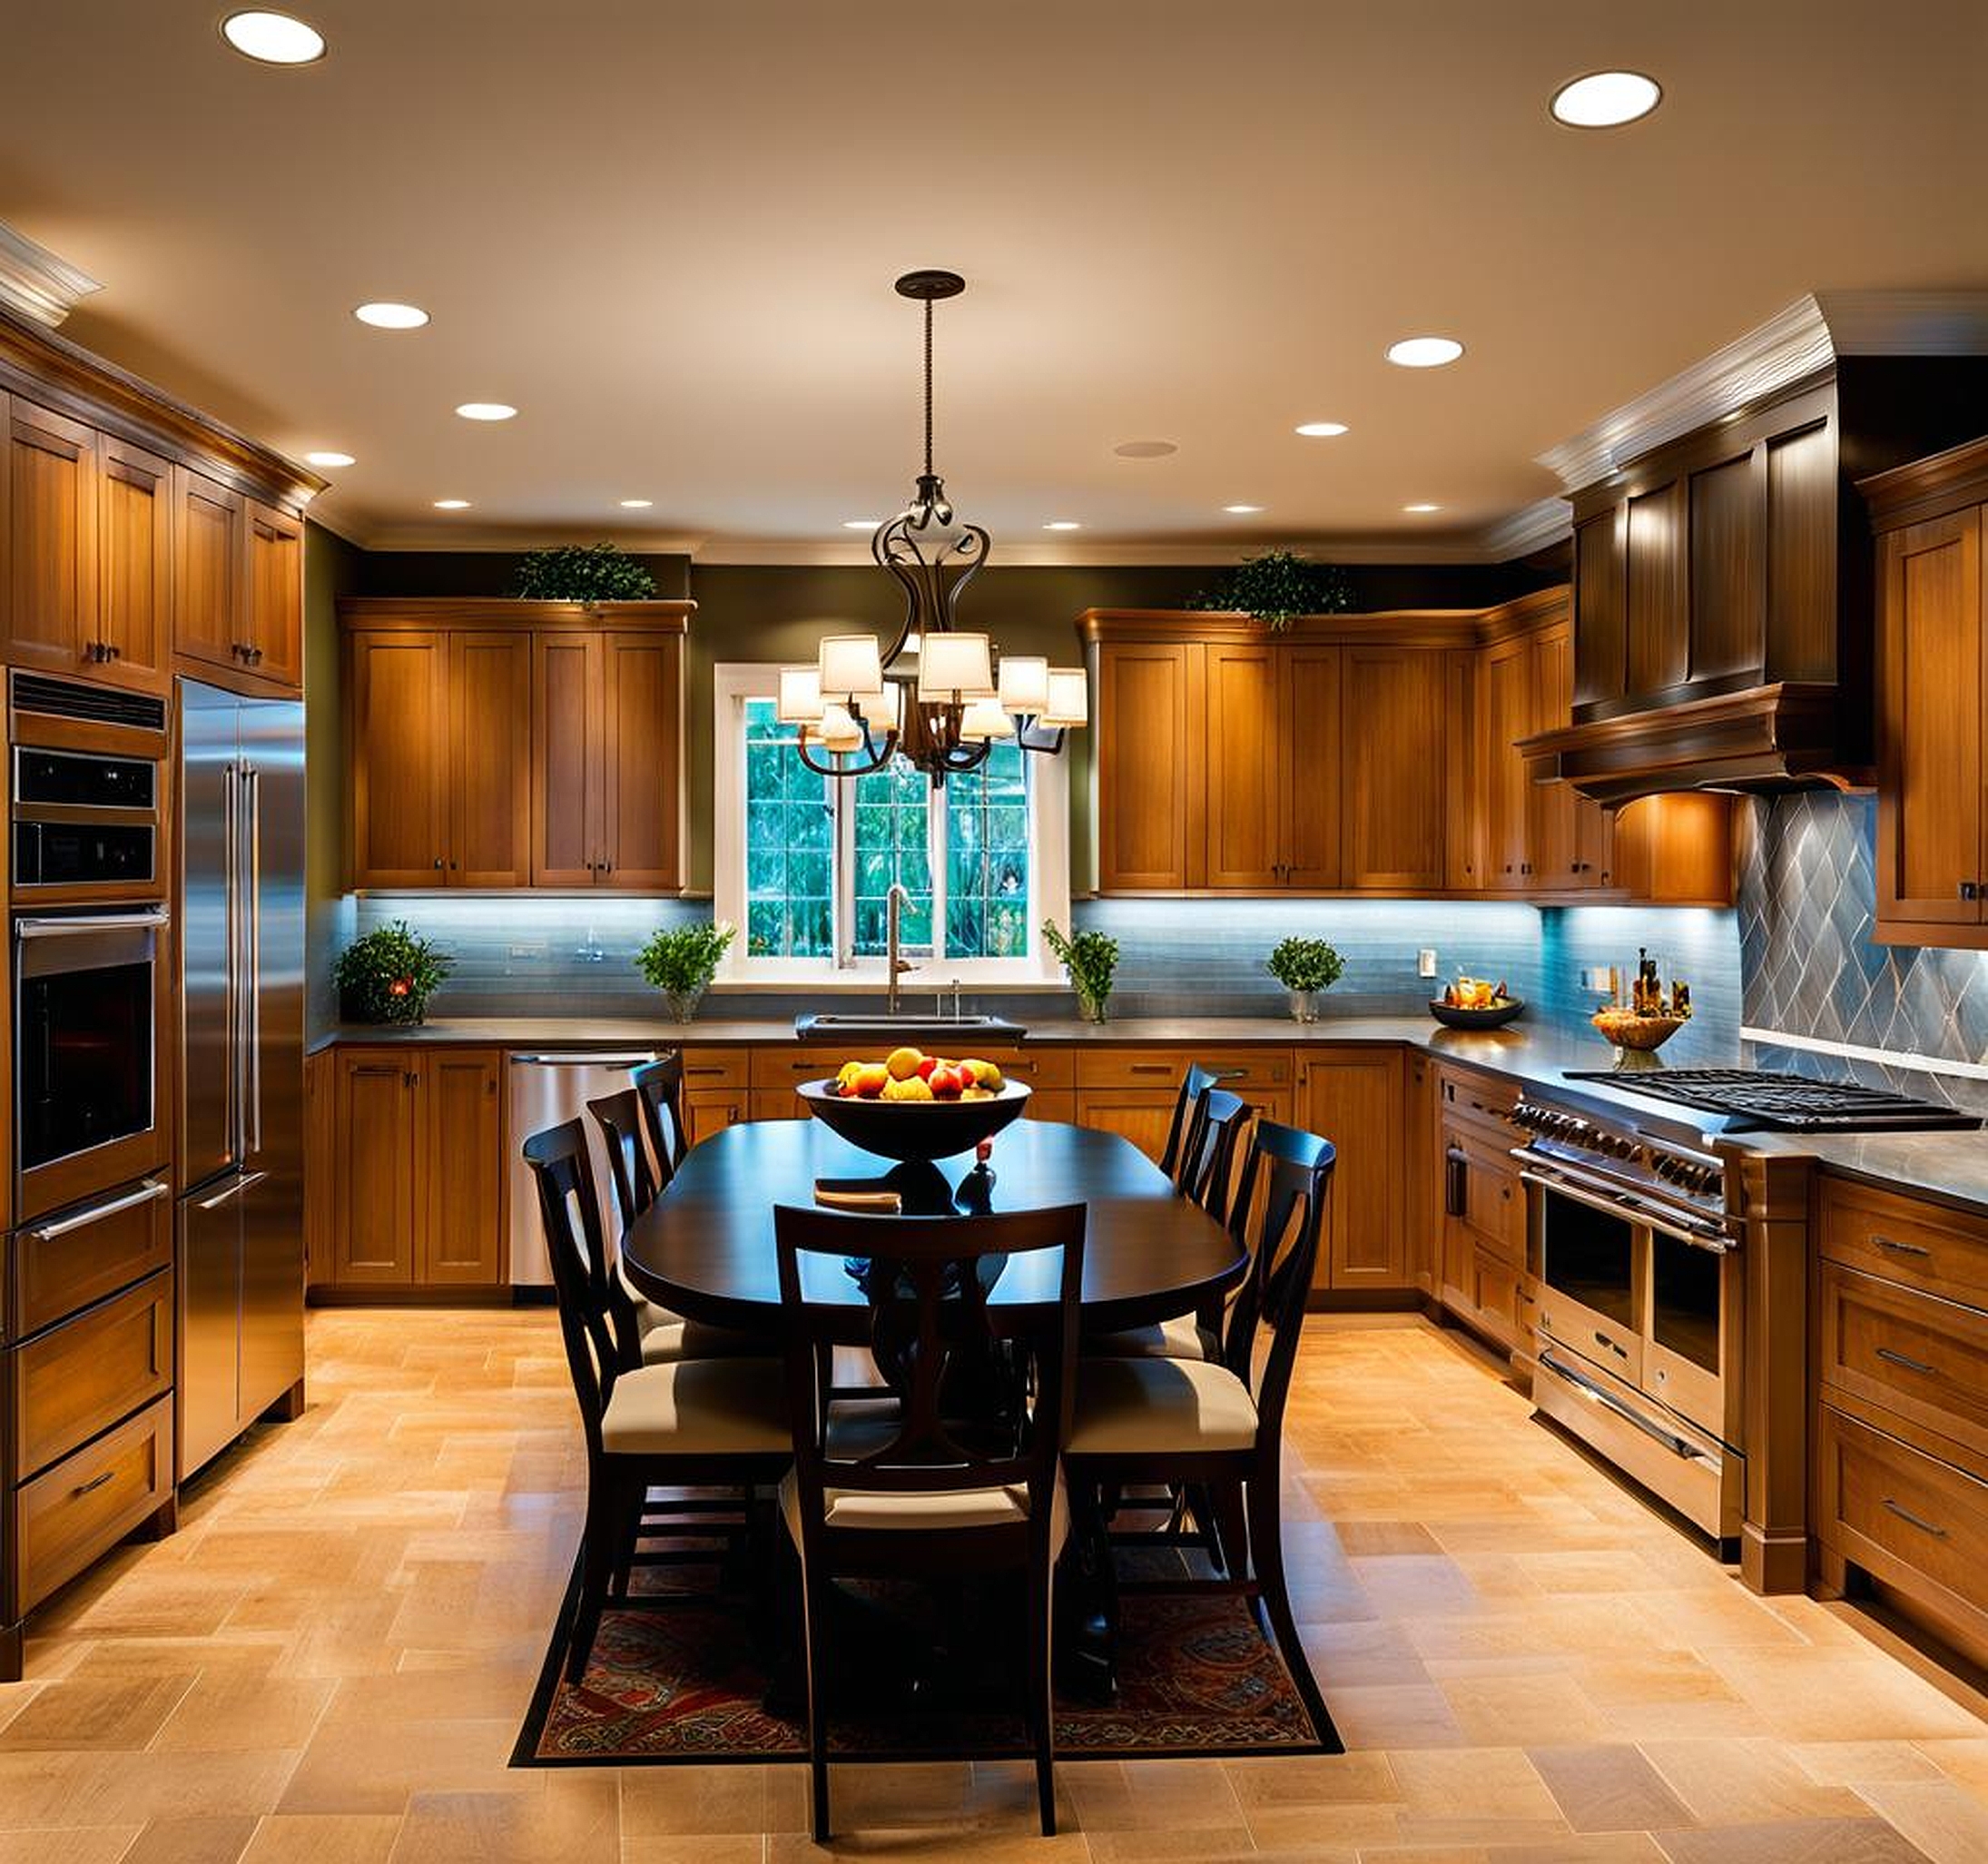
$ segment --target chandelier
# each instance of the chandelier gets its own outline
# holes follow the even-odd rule
[[[923,304],[924,465],[908,507],[878,527],[871,538],[872,557],[898,582],[905,598],[905,617],[887,648],[870,634],[831,635],[822,639],[816,664],[781,669],[778,718],[799,728],[798,754],[809,771],[841,779],[875,773],[901,754],[940,788],[948,775],[969,773],[985,763],[995,742],[1013,739],[1023,751],[1054,754],[1063,748],[1067,730],[1087,725],[1087,681],[1083,667],[1053,667],[1041,656],[1000,656],[988,635],[957,630],[953,616],[960,594],[987,560],[990,542],[985,528],[959,518],[933,464],[933,305],[965,291],[965,281],[954,272],[922,269],[897,279],[897,293]]]

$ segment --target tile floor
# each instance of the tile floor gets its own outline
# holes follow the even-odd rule
[[[1060,1772],[1064,1835],[1038,1839],[1028,1770],[1018,1765],[844,1768],[834,1778],[841,1853],[894,1859],[1382,1860],[1402,1864],[1974,1864],[1988,1858],[1988,1724],[1817,1603],[1758,1601],[1556,1437],[1462,1343],[1416,1320],[1312,1323],[1291,1414],[1288,1524],[1301,1620],[1351,1750],[1343,1759],[1068,1764]],[[297,1425],[262,1429],[192,1491],[176,1537],[118,1553],[43,1615],[25,1684],[0,1688],[0,1864],[748,1864],[809,1857],[801,1770],[754,1767],[510,1771],[506,1765],[573,1551],[583,1460],[551,1316],[527,1312],[321,1312],[310,1317],[310,1408]]]

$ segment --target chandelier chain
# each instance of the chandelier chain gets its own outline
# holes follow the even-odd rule
[[[924,469],[928,478],[933,472],[933,403],[934,383],[933,357],[933,301],[928,298],[924,303]]]

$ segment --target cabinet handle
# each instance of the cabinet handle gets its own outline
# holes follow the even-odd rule
[[[410,1089],[417,1084],[418,1077],[416,1073],[412,1071],[403,1072],[402,1078],[403,1085]]]
[[[1157,1073],[1171,1074],[1171,1063],[1137,1063],[1130,1064],[1128,1071],[1137,1074]]]
[[[1921,1375],[1933,1376],[1935,1372],[1934,1366],[1885,1346],[1879,1346],[1875,1349],[1877,1357],[1897,1366]]]
[[[445,865],[444,856],[437,855],[433,861],[433,866],[435,870],[439,871],[443,869]]]
[[[1444,1214],[1451,1217],[1464,1217],[1467,1213],[1467,1158],[1461,1151],[1452,1148],[1445,1153]]]
[[[1975,902],[1980,897],[1981,891],[1979,883],[1973,880],[1964,880],[1959,883],[1958,889],[1959,897],[1963,902]]]
[[[114,1477],[116,1471],[113,1466],[72,1490],[72,1499],[80,1498],[104,1485]]]
[[[1907,1524],[1936,1538],[1943,1540],[1948,1538],[1947,1530],[1927,1520],[1889,1497],[1885,1497],[1881,1504],[1885,1508]]]
[[[1932,1253],[1930,1249],[1922,1246],[1897,1240],[1881,1234],[1873,1233],[1870,1238],[1871,1242],[1880,1249],[1887,1252],[1925,1258],[1930,1258]]]

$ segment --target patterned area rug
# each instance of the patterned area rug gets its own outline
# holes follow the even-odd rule
[[[571,1686],[562,1675],[565,1634],[556,1637],[512,1760],[513,1766],[805,1760],[804,1721],[768,1705],[770,1668],[748,1606],[720,1599],[606,1613],[583,1683]],[[1117,1656],[1118,1694],[1108,1705],[1058,1699],[1057,1745],[1059,1759],[1311,1753],[1325,1751],[1278,1654],[1244,1602],[1234,1598],[1134,1593],[1124,1598]],[[1030,1752],[1010,1680],[971,1676],[948,1702],[930,1698],[844,1704],[831,1714],[831,1751],[840,1760],[1009,1758]]]

